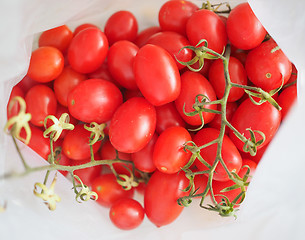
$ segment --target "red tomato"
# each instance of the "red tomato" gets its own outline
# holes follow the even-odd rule
[[[245,65],[245,67],[249,80],[257,86],[261,88],[266,91],[269,91],[277,88],[281,86],[283,78],[284,77],[283,85],[288,81],[291,75],[292,69],[292,64],[283,52],[274,41],[270,39],[248,53]]]
[[[159,12],[158,18],[160,26],[161,27],[163,31],[173,31],[183,35],[187,34],[186,33],[186,29],[185,31],[187,21],[192,15],[193,13],[199,9],[198,6],[193,3],[189,1],[176,0],[174,1],[168,1],[163,4],[160,9]]]
[[[97,28],[86,28],[78,33],[72,40],[70,46],[68,50],[68,60],[72,68],[76,71],[82,73],[88,73],[92,72],[96,70],[101,66],[105,59],[108,51],[108,41],[105,35],[102,31]]]
[[[232,10],[229,15],[226,24],[228,37],[231,43],[237,47],[241,49],[248,50],[256,47],[260,45],[264,39],[267,33],[262,25],[253,12],[249,4],[247,3],[241,3]]]
[[[153,105],[158,106],[168,103],[175,100],[178,96],[180,92],[181,83],[179,71],[175,61],[167,51],[160,47],[152,44],[147,44],[139,50],[135,58],[134,63],[134,71],[137,85],[145,98]]]
[[[81,31],[85,29],[93,27],[93,28],[97,28],[99,29],[96,25],[89,23],[86,23],[82,24],[76,27],[73,33],[74,36],[80,32]]]
[[[49,87],[40,84],[33,87],[28,91],[25,97],[25,99],[27,107],[27,113],[31,113],[32,117],[30,121],[36,126],[43,126],[44,124],[44,119],[49,115],[55,115],[57,107],[57,101],[54,93]]]
[[[170,127],[177,126],[185,127],[187,125],[186,124],[182,118],[177,110],[176,106],[175,106],[174,102],[170,102],[170,103],[160,106],[156,107],[156,114],[157,119],[156,126],[156,132],[160,134],[161,133],[166,129]]]
[[[195,189],[197,189],[197,190],[196,194],[202,194],[205,189],[207,185],[208,181],[208,180],[207,176],[206,176],[202,174],[197,174],[199,175],[195,175],[194,181]],[[200,198],[199,196],[198,198]]]
[[[134,193],[134,189],[133,188],[129,190],[124,190],[122,186],[118,184],[115,176],[111,173],[109,174],[104,174],[100,176],[95,179],[94,180],[92,184],[92,191],[96,192],[98,195],[97,203],[105,207],[109,207],[110,208],[114,203],[120,199],[127,198],[132,198]]]
[[[137,152],[131,154],[131,158],[134,163],[135,167],[141,171],[146,172],[150,172],[148,173],[155,171],[156,167],[153,162],[153,153],[155,144],[158,138],[158,135],[155,133],[149,142],[144,148]]]
[[[277,101],[278,103],[282,108],[281,113],[282,117],[282,121],[285,118],[291,109],[297,98],[297,88],[296,84],[293,85],[286,88],[280,93]]]
[[[209,71],[209,78],[208,78],[215,91],[217,98],[220,99],[223,97],[225,91],[226,83],[224,71],[223,61],[220,59],[216,59],[212,64]],[[247,85],[247,75],[243,65],[242,64],[239,60],[233,57],[230,57],[229,62],[229,73],[231,82],[237,84],[243,85]],[[232,102],[236,101],[242,97],[244,93],[244,89],[240,88],[232,87],[229,94],[228,98],[228,102]]]
[[[237,173],[240,169],[242,164],[242,159],[239,152],[234,144],[227,135],[224,135],[221,153],[223,161],[231,173],[234,169]],[[220,134],[219,130],[211,128],[202,128],[193,138],[193,140],[197,146],[201,146],[210,142],[216,139]],[[217,144],[213,144],[205,148],[201,149],[200,154],[205,161],[212,166],[216,158]],[[215,170],[213,177],[214,180],[221,181],[225,181],[229,180],[227,173],[221,163],[219,162]],[[206,166],[197,159],[196,158],[195,164],[199,171],[204,171],[209,169]]]
[[[231,123],[236,129],[238,131],[248,139],[250,138],[250,132],[246,129],[250,128],[254,131],[260,131],[264,133],[266,138],[264,143],[257,147],[258,150],[269,143],[277,131],[281,121],[281,112],[279,111],[273,106],[268,102],[266,102],[261,105],[256,105],[252,103],[250,99],[246,99],[237,109],[234,114],[231,120]],[[231,130],[229,135],[232,140],[236,146],[242,152],[244,144]],[[258,133],[254,132],[257,142],[263,138]]]
[[[41,47],[32,52],[30,63],[27,75],[34,80],[42,83],[49,82],[53,80],[59,76],[62,71],[64,67],[64,58],[61,52],[57,49],[53,47],[47,46],[43,47]]]
[[[124,89],[123,96],[123,97],[125,101],[131,98],[136,97],[143,97],[143,96],[140,90],[139,89],[133,90],[128,89]]]
[[[154,134],[156,123],[156,112],[154,106],[149,103],[145,98],[136,97],[128,100],[120,106],[114,114],[110,124],[109,134],[109,138],[113,146],[118,150],[122,152],[130,153],[137,152],[146,146]]]
[[[24,98],[24,93],[21,88],[17,85],[15,85],[12,89],[7,106],[7,119],[9,119],[14,116],[15,116],[19,113],[20,107],[18,102],[17,101],[12,105],[10,106],[11,101],[14,97],[18,96]]]
[[[70,66],[66,66],[63,70],[61,74],[55,79],[53,89],[54,87],[54,92],[57,99],[60,104],[67,107],[68,105],[68,95],[78,84],[86,79],[86,76],[73,70]]]
[[[110,209],[109,216],[113,224],[120,229],[125,230],[129,230],[137,228],[143,221],[144,217],[144,209],[139,202],[135,200],[130,198],[129,199],[125,198],[127,199],[121,199],[114,203]]]
[[[144,206],[145,212],[149,220],[158,227],[170,224],[176,219],[178,218],[184,208],[182,206],[178,205],[177,200],[181,197],[188,195],[188,193],[181,190],[185,189],[188,185],[189,181],[185,176],[184,172],[182,170],[177,174],[168,174],[160,172],[157,169],[150,178],[145,191],[144,196]]]
[[[185,62],[189,62],[192,58],[192,52],[190,49],[184,48],[182,51],[181,49],[186,46],[190,46],[190,44],[188,40],[182,35],[178,33],[169,31],[162,31],[164,32],[160,32],[153,35],[148,39],[147,44],[153,44],[161,47],[168,51],[175,60],[178,67],[180,69],[184,68],[185,66],[176,61],[176,57],[179,61]]]
[[[40,36],[38,41],[39,47],[46,46],[51,46],[56,48],[62,52],[64,53],[67,49],[68,48],[73,37],[73,34],[71,30],[65,25],[64,25],[44,31]]]
[[[117,41],[122,40],[134,41],[136,39],[138,31],[138,25],[137,21],[135,17],[131,12],[127,11],[118,11],[110,16],[108,20],[106,21],[104,31],[106,35],[109,42],[109,45],[111,45]]]
[[[290,79],[288,80],[286,84],[289,84],[294,82],[297,81],[298,71],[293,63],[292,64],[292,71]]]
[[[183,107],[185,103],[185,112],[194,112],[193,105],[195,103],[195,99],[198,94],[202,94],[208,97],[209,101],[213,101],[216,100],[216,95],[214,90],[212,86],[207,79],[203,76],[201,74],[189,71],[186,71],[181,77],[181,92],[178,98],[176,99],[175,104],[178,111],[184,120],[191,125],[196,126],[201,125],[200,117],[198,114],[194,116],[186,116],[183,111]],[[203,112],[204,123],[209,123],[214,118],[215,114],[213,113]],[[210,109],[216,110],[217,105],[213,104],[214,105],[206,105],[205,108]],[[199,97],[200,101],[202,100],[202,97]]]
[[[191,152],[187,150],[186,152],[184,149],[184,144],[187,142],[192,140],[190,134],[185,128],[178,126],[168,128],[161,133],[156,142],[153,153],[153,160],[154,164],[159,171],[170,174],[176,173],[181,170],[181,169],[189,160],[191,156]]]
[[[153,26],[145,29],[138,33],[138,34],[134,42],[139,48],[140,48],[146,44],[148,39],[153,35],[161,31],[161,28],[158,26]]]
[[[136,82],[133,70],[133,65],[135,57],[139,49],[135,44],[129,41],[125,40],[121,40],[114,43],[110,48],[108,54],[108,67],[111,74],[116,81],[122,86],[128,89],[134,90],[138,88]]]
[[[71,115],[77,119],[87,123],[95,122],[99,123],[103,123],[111,119],[112,116],[116,110],[123,102],[123,98],[122,94],[118,88],[112,83],[108,81],[100,79],[89,79],[80,83],[69,93],[68,98],[68,107]]]
[[[205,39],[208,43],[208,48],[209,48],[221,54],[224,50],[227,43],[227,36],[225,24],[223,22],[216,13],[206,9],[202,9],[193,13],[187,22],[186,26],[186,30],[187,36],[190,42],[194,46],[198,44],[200,40]]]
[[[256,155],[254,156],[252,156],[248,153],[246,153],[242,151],[240,151],[240,153],[243,159],[248,159],[253,161],[258,164],[263,156],[269,145],[269,144],[266,145],[262,147],[263,148],[258,149]]]
[[[89,140],[91,132],[85,129],[83,124],[79,124],[81,125],[76,125],[74,129],[68,132],[63,141],[62,148],[64,154],[69,158],[73,160],[82,160],[90,158],[91,155],[90,152]],[[101,141],[99,141],[92,145],[93,147],[93,153],[96,153],[99,149],[101,145]]]

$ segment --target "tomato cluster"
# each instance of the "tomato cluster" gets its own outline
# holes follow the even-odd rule
[[[27,75],[12,90],[11,97],[20,96],[25,99],[27,110],[32,116],[30,124],[32,135],[29,146],[47,160],[51,150],[48,139],[43,137],[44,119],[49,115],[60,117],[63,112],[69,113],[71,122],[76,126],[72,131],[64,131],[55,145],[62,148],[59,164],[73,166],[90,162],[92,158],[104,160],[120,159],[127,162],[112,164],[110,168],[98,166],[76,170],[72,172],[98,194],[97,203],[110,208],[110,220],[121,229],[133,229],[141,223],[145,214],[152,223],[159,227],[170,223],[178,217],[183,209],[177,202],[179,198],[190,195],[189,185],[190,180],[182,169],[194,157],[191,146],[199,146],[199,156],[189,168],[193,172],[204,172],[193,179],[198,197],[204,190],[211,179],[211,194],[220,205],[225,197],[231,202],[242,192],[237,188],[227,191],[222,190],[234,185],[227,171],[238,174],[240,178],[253,174],[257,164],[279,127],[296,97],[296,69],[254,15],[248,3],[243,3],[235,7],[227,17],[218,14],[212,9],[202,9],[190,1],[175,0],[164,3],[159,10],[159,26],[151,26],[139,32],[137,19],[130,11],[118,11],[108,18],[103,30],[96,25],[86,23],[77,27],[73,32],[65,25],[43,32],[39,39],[39,47],[33,51]],[[124,189],[119,183],[117,176],[131,176],[132,172],[138,180],[145,174],[147,180],[135,189],[144,194],[144,206],[134,200],[134,188]],[[223,108],[219,100],[223,99],[227,86],[223,61],[216,57],[227,49],[228,44],[231,49],[228,70],[233,85]],[[83,128],[93,122],[106,125],[104,139],[89,146],[90,132]],[[213,165],[220,145],[210,143],[217,139],[224,125],[223,110],[228,122],[221,144],[222,162],[217,164],[212,180],[207,172]],[[256,155],[249,154],[236,131],[247,139],[264,140],[261,144],[257,144]],[[205,42],[210,51],[203,61],[189,46],[200,48]],[[18,104],[8,107],[8,119],[18,113]],[[258,88],[269,94],[262,95],[249,90]],[[275,100],[282,107],[282,111],[271,104]],[[199,103],[216,102],[200,108]]]

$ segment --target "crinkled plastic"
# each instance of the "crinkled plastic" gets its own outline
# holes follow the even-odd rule
[[[305,166],[304,140],[305,128],[303,123],[305,114],[304,102],[304,68],[305,16],[303,12],[305,2],[294,0],[288,2],[283,0],[249,0],[250,5],[267,30],[298,69],[298,103],[286,119],[261,161],[247,193],[246,199],[237,215],[237,219],[231,218],[222,218],[214,213],[199,208],[199,202],[195,202],[181,214],[175,222],[167,226],[157,228],[145,218],[143,223],[139,228],[129,231],[122,231],[113,226],[108,219],[108,210],[93,202],[79,203],[75,201],[71,183],[59,174],[55,191],[62,199],[55,212],[50,212],[40,199],[32,194],[34,183],[43,181],[44,173],[40,172],[31,174],[21,178],[5,180],[0,180],[0,206],[7,204],[7,209],[0,214],[0,239],[115,239],[164,239],[169,240],[197,238],[210,239],[301,239],[305,239],[305,229],[303,225],[305,189],[303,177]],[[0,4],[1,21],[0,26],[0,68],[1,72],[0,85],[1,96],[0,107],[0,126],[4,126],[6,119],[6,106],[10,90],[26,73],[32,48],[35,47],[35,40],[41,31],[64,24],[73,29],[80,23],[90,22],[103,27],[105,21],[114,11],[125,9],[132,11],[137,17],[141,29],[158,24],[157,13],[164,0],[147,1],[139,0],[56,0],[50,1],[28,0],[3,0]],[[22,166],[11,139],[1,131],[0,140],[0,174],[12,171],[23,171]],[[22,152],[31,165],[40,165],[46,163],[37,154],[21,144]],[[242,1],[228,1],[233,6]],[[193,1],[199,5],[201,1]]]

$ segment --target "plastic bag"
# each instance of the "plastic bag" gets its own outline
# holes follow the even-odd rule
[[[59,174],[56,191],[62,198],[55,212],[50,212],[32,192],[34,183],[43,181],[44,173],[40,172],[31,174],[22,178],[6,180],[0,180],[0,205],[7,203],[7,208],[0,216],[0,238],[19,239],[63,239],[67,238],[84,239],[186,239],[197,237],[216,239],[232,239],[237,237],[249,239],[270,239],[270,234],[277,239],[304,239],[305,234],[302,225],[302,216],[305,212],[302,206],[305,191],[302,187],[302,179],[305,155],[302,151],[302,141],[305,130],[301,122],[305,115],[303,104],[304,78],[303,73],[304,65],[303,61],[304,51],[301,47],[305,37],[305,19],[301,11],[305,5],[304,1],[290,1],[290,6],[283,0],[250,0],[250,4],[265,27],[299,70],[298,82],[299,102],[280,129],[261,161],[247,193],[246,198],[236,220],[232,218],[222,218],[214,213],[199,209],[198,202],[194,202],[189,208],[185,209],[179,218],[174,223],[157,229],[146,217],[140,228],[130,231],[122,231],[113,226],[108,219],[108,210],[91,201],[80,204],[75,201],[71,183]],[[42,31],[65,23],[72,29],[81,23],[90,22],[103,27],[104,20],[117,10],[126,9],[132,11],[136,16],[141,28],[158,24],[157,16],[158,10],[165,0],[152,1],[132,0],[86,0],[61,1],[17,0],[13,1],[5,0],[0,3],[0,13],[3,19],[0,30],[1,37],[0,58],[1,80],[0,125],[4,126],[6,119],[6,105],[11,87],[22,79],[27,69],[35,35]],[[11,139],[2,132],[0,136],[1,150],[0,174],[13,170],[21,172],[22,166]],[[23,153],[33,166],[46,163],[36,153],[22,145]],[[229,1],[232,7],[242,1]],[[193,1],[199,5],[202,1]]]

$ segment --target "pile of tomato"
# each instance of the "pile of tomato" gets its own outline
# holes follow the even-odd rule
[[[192,131],[202,125],[202,120],[198,114],[193,116],[184,114],[194,111],[193,107],[197,95],[200,100],[204,97],[209,101],[215,101],[222,98],[225,90],[225,79],[222,59],[205,59],[201,71],[193,71],[182,63],[190,62],[194,56],[194,52],[186,46],[196,46],[200,40],[206,39],[208,48],[220,54],[230,45],[231,51],[229,65],[229,74],[233,83],[258,87],[267,92],[282,88],[271,97],[282,107],[281,112],[267,101],[256,106],[242,88],[232,87],[226,105],[226,118],[235,129],[248,138],[250,137],[248,129],[252,129],[258,141],[263,137],[255,131],[262,131],[265,136],[265,142],[257,147],[257,154],[252,156],[244,151],[244,144],[228,126],[222,144],[222,158],[230,171],[234,171],[242,177],[245,173],[244,165],[249,166],[252,174],[296,97],[296,69],[266,31],[255,16],[248,3],[239,4],[227,15],[220,15],[209,9],[202,9],[190,1],[175,0],[164,3],[160,8],[158,19],[160,24],[139,31],[136,17],[129,11],[118,11],[108,18],[103,29],[96,25],[87,23],[80,25],[73,31],[66,25],[47,30],[40,35],[37,48],[32,53],[27,75],[12,90],[11,97],[20,96],[25,99],[27,110],[32,116],[30,123],[32,135],[28,145],[46,160],[50,152],[50,140],[43,137],[44,119],[49,115],[60,117],[62,113],[69,113],[71,122],[76,126],[73,131],[64,131],[54,146],[62,148],[60,165],[79,165],[90,161],[91,155],[89,143],[90,133],[83,127],[93,122],[106,124],[104,140],[94,143],[92,148],[95,159],[120,159],[132,161],[136,169],[147,174],[147,182],[128,190],[119,185],[114,174],[102,165],[73,171],[87,185],[98,194],[97,202],[103,206],[110,208],[110,218],[116,226],[122,229],[132,229],[140,225],[146,215],[151,222],[159,227],[173,222],[184,208],[176,203],[179,198],[189,194],[183,190],[189,185],[189,180],[181,169],[188,163],[192,154],[183,147],[192,140],[199,147],[218,138],[222,123],[220,115],[214,112],[220,109],[218,104],[206,105],[207,111],[203,112],[204,125],[202,129]],[[225,195],[232,201],[239,193],[237,189],[221,193],[221,190],[234,184],[228,177],[222,165],[218,163],[213,178],[213,191],[217,201],[221,201],[221,194]],[[201,149],[200,154],[205,161],[212,165],[215,159],[217,148],[216,143]],[[208,178],[203,174],[195,177],[195,186],[199,194],[206,186]],[[130,175],[130,165],[117,163],[113,165],[118,174]],[[203,171],[208,168],[197,159],[191,167],[192,171]],[[133,199],[134,190],[144,194],[144,204]],[[8,119],[18,113],[18,103],[8,111]],[[190,67],[197,70],[201,65],[195,61]]]

